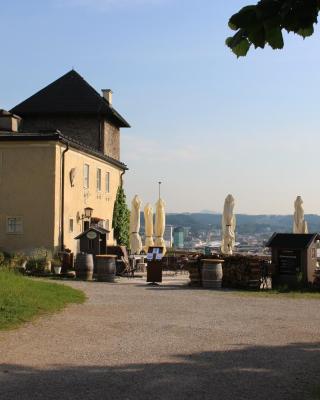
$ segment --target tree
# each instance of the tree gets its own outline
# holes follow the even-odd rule
[[[112,226],[114,230],[114,237],[117,241],[117,244],[120,245],[129,246],[129,232],[130,216],[130,212],[127,206],[126,201],[126,196],[123,189],[122,184],[118,189],[114,206],[113,217],[113,221]]]
[[[226,44],[238,57],[242,56],[246,56],[252,44],[256,48],[264,48],[266,44],[270,45],[273,49],[281,49],[284,47],[283,30],[295,33],[305,38],[314,34],[314,26],[317,22],[320,8],[320,0],[261,0],[255,5],[251,5],[244,7],[230,18],[229,22],[229,26],[232,30],[237,31],[232,37],[227,38]]]

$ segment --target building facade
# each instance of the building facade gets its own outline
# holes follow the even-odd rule
[[[44,247],[54,252],[67,247],[76,253],[78,244],[75,239],[90,223],[94,223],[110,231],[108,243],[113,243],[112,226],[113,208],[117,190],[122,181],[122,177],[128,167],[120,161],[120,128],[130,126],[112,107],[111,92],[105,91],[100,95],[73,70],[58,80],[8,112],[0,112],[0,250],[11,253],[20,251],[27,252],[35,248]],[[85,215],[85,208],[93,209],[90,221]]]
[[[166,245],[167,248],[171,248],[173,245],[173,225],[166,225],[165,228],[164,234],[164,238]]]
[[[173,240],[174,248],[184,248],[184,230],[182,227],[178,227],[174,229],[173,234]]]

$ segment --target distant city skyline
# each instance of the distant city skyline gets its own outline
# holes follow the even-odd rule
[[[231,2],[203,0],[199,2],[188,0],[51,0],[45,2],[34,0],[23,2],[14,0],[1,5],[0,30],[5,61],[1,66],[0,87],[0,108],[9,109],[66,72],[73,67],[97,89],[110,87],[114,92],[114,106],[130,122],[132,129],[122,129],[122,161],[128,164],[129,170],[125,176],[125,186],[129,205],[134,194],[139,194],[144,206],[147,202],[155,203],[158,195],[158,180],[162,181],[162,193],[169,212],[192,212],[206,209],[221,213],[226,195],[232,193],[236,201],[235,212],[250,214],[292,214],[294,201],[297,195],[302,195],[306,214],[320,214],[320,188],[318,184],[318,164],[320,144],[319,123],[319,98],[320,78],[318,71],[320,57],[319,26],[314,36],[304,41],[297,36],[286,36],[286,48],[282,51],[263,50],[251,51],[246,59],[237,59],[223,43],[231,33],[227,25],[229,17],[242,6],[247,5],[248,0],[236,0]]]

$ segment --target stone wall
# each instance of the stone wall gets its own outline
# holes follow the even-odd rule
[[[120,132],[119,128],[116,127],[105,121],[104,126],[104,142],[103,146],[104,150],[104,154],[113,158],[117,160],[120,160]]]
[[[70,137],[97,150],[101,150],[100,137],[100,124],[98,118],[93,116],[63,116],[45,115],[43,116],[28,116],[24,118],[21,127],[23,132],[38,132],[42,130],[60,130],[63,135]]]

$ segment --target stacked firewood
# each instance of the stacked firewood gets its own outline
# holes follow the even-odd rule
[[[314,280],[313,284],[315,288],[320,290],[320,267],[318,267],[315,269],[314,276]]]
[[[226,256],[224,257],[223,272],[223,286],[227,288],[238,288],[255,290],[259,290],[261,286],[263,277],[265,280],[272,275],[271,267],[268,263],[268,258],[266,257],[234,254],[236,255]]]
[[[224,260],[223,267],[223,287],[228,288],[237,288],[251,290],[258,290],[263,286],[266,288],[267,283],[272,274],[272,267],[267,256],[242,255],[238,254],[228,256],[219,254],[206,255],[198,254],[199,255],[189,256],[186,268],[189,272],[190,282],[190,286],[202,286],[201,273],[203,263],[202,259],[220,259]],[[319,272],[319,285],[320,283],[320,270]]]
[[[200,286],[202,285],[201,272],[201,257],[200,255],[196,255],[191,257],[189,255],[188,261],[186,265],[186,268],[189,272],[190,283],[188,284],[191,286]]]

